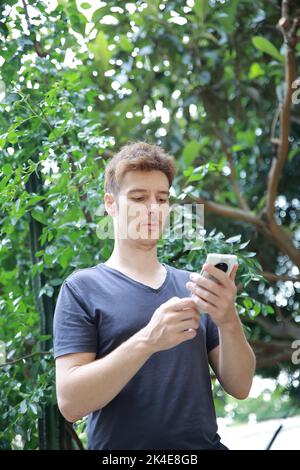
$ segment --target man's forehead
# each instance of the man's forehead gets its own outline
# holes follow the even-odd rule
[[[149,172],[139,171],[130,171],[125,174],[122,180],[119,193],[128,195],[134,193],[158,193],[168,195],[169,193],[169,183],[167,178],[165,174],[159,171],[154,170]]]
[[[127,171],[125,175],[123,176],[122,181],[122,185],[129,187],[150,188],[154,186],[161,187],[165,187],[168,183],[168,179],[166,175],[162,172],[158,170],[143,171],[141,170],[134,170],[130,171]]]

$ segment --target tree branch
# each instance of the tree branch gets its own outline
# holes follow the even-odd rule
[[[33,45],[36,52],[39,57],[46,57],[48,54],[48,52],[44,52],[41,47],[40,43],[36,40],[36,36],[34,31],[32,30],[32,26],[30,22],[30,18],[29,18],[27,6],[28,6],[25,0],[22,0],[24,11],[25,16],[29,32],[33,33],[34,38],[33,41]]]
[[[265,271],[264,271],[260,273],[264,278],[271,282],[284,281],[290,281],[295,282],[300,281],[300,276],[296,277],[285,275],[277,275],[273,273]]]
[[[249,342],[255,353],[257,360],[256,369],[275,366],[276,365],[278,366],[280,363],[289,361],[290,363],[293,351],[291,347],[291,343],[282,341],[270,341],[270,342],[258,340],[249,341]]]
[[[204,204],[206,209],[210,212],[212,212],[218,215],[244,221],[257,226],[263,228],[265,224],[260,218],[254,215],[250,212],[229,206],[224,205],[211,201],[209,201],[201,197],[196,198],[192,198],[188,196],[186,196],[183,201],[185,203],[193,203]]]
[[[31,354],[27,355],[24,356],[11,361],[9,361],[3,364],[0,364],[0,367],[4,367],[6,366],[15,364],[21,361],[26,360],[34,356],[39,355],[43,356],[46,355],[52,354],[52,352],[50,351],[38,351]]]
[[[219,139],[221,144],[222,149],[226,156],[230,167],[230,177],[231,183],[240,205],[240,207],[246,211],[250,210],[248,205],[246,201],[241,192],[239,183],[238,182],[235,170],[234,161],[234,159],[232,153],[228,151],[228,148],[216,126],[214,126],[214,130],[216,135]]]
[[[235,191],[236,195],[241,207],[242,208],[247,211],[249,211],[249,207],[246,201],[241,192],[239,184],[237,180],[236,174],[235,171],[233,155],[228,152],[226,153],[230,168],[230,177],[234,191]]]
[[[266,205],[266,212],[270,220],[274,217],[275,201],[277,195],[279,180],[286,160],[288,155],[289,145],[289,139],[291,123],[291,110],[293,89],[292,84],[296,78],[296,58],[295,51],[297,30],[299,25],[299,17],[292,21],[290,15],[290,0],[282,0],[282,17],[279,21],[278,25],[282,32],[286,46],[285,65],[285,83],[286,87],[285,96],[281,107],[280,116],[280,134],[277,154],[273,159],[268,177]]]
[[[287,254],[294,263],[300,268],[300,252],[295,246],[292,239],[288,235],[281,226],[278,226],[274,218],[272,218],[267,228],[271,231],[271,236],[272,236],[276,244],[283,252]]]
[[[78,450],[85,450],[83,445],[77,434],[72,425],[72,424],[65,420],[65,428],[67,432],[76,446]]]
[[[86,192],[82,189],[82,184],[78,184],[77,187],[78,192],[80,201],[85,205],[86,199],[87,201],[87,196]],[[71,171],[73,175],[75,175],[77,171],[76,165],[74,160],[72,156],[68,151],[67,153],[68,157],[71,167]],[[93,220],[90,212],[87,208],[83,206],[83,208],[82,208],[85,219],[87,223],[92,223]],[[67,148],[69,145],[69,141],[67,136],[63,134],[63,143]]]
[[[260,315],[249,321],[259,324],[259,325],[268,333],[273,337],[279,338],[283,338],[300,339],[300,327],[296,325],[290,321],[285,319],[281,321],[274,322],[267,319]]]

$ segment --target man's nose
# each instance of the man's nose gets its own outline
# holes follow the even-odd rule
[[[147,200],[147,210],[149,215],[158,215],[159,211],[159,205],[156,200],[155,198],[151,198],[148,202]]]
[[[148,200],[147,202],[147,206],[148,210],[158,210],[156,209],[160,206],[159,205],[157,201],[155,196],[151,196]]]

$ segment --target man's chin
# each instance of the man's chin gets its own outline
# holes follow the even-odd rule
[[[150,234],[152,235],[148,235],[148,237],[144,236],[139,237],[131,240],[139,244],[146,246],[152,246],[158,243],[158,242],[160,238],[160,234]]]

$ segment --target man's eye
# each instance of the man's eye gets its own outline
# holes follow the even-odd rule
[[[136,198],[132,198],[133,201],[140,202],[144,200],[144,197],[140,197]],[[160,198],[158,201],[160,202],[158,203],[165,203],[168,201],[165,199]]]

